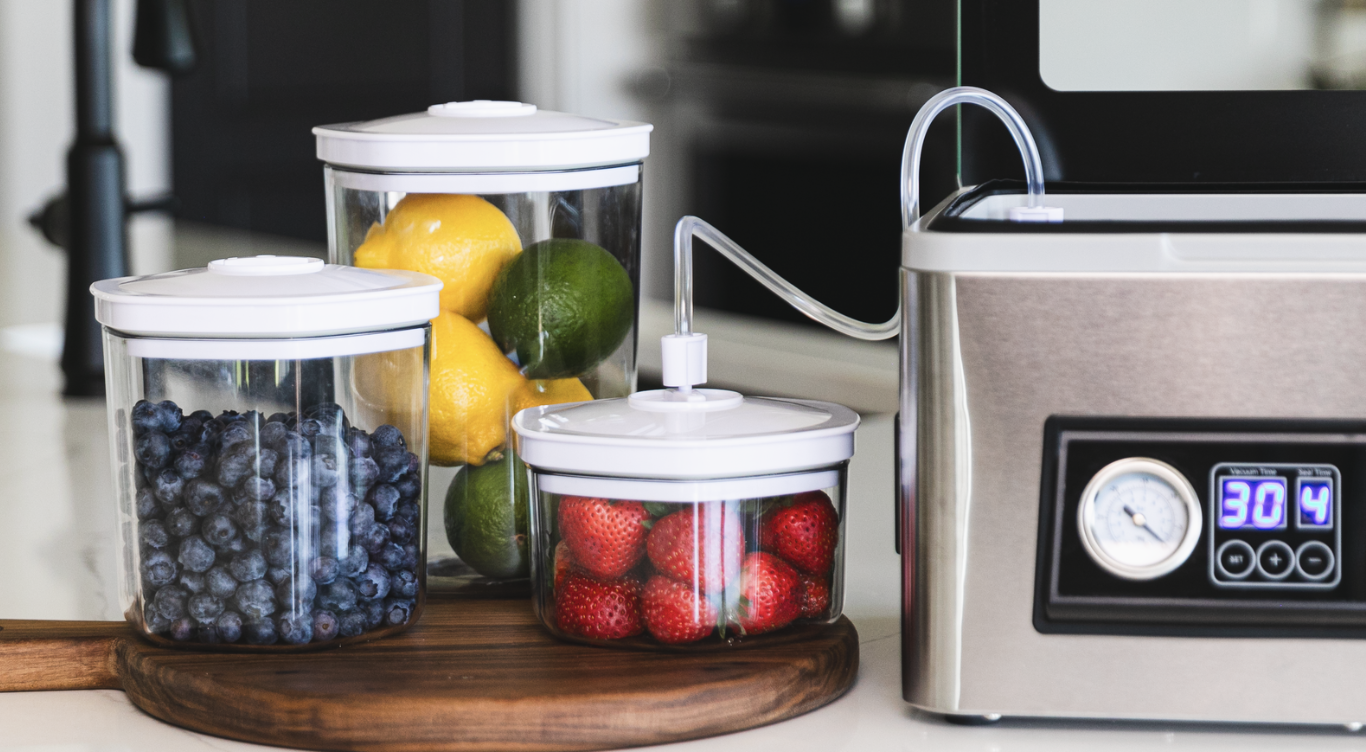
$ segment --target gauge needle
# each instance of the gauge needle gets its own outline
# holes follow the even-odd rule
[[[1155,532],[1146,522],[1145,516],[1138,512],[1128,505],[1124,505],[1123,511],[1131,516],[1131,520],[1135,525],[1143,528],[1159,542],[1165,543],[1164,539]]]

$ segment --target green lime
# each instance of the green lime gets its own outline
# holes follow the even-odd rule
[[[455,552],[464,562],[484,576],[495,579],[512,579],[528,577],[529,571],[527,548],[529,496],[525,465],[514,456],[477,466],[467,466],[459,472],[447,492],[444,515],[447,538]]]
[[[598,365],[620,346],[633,326],[635,305],[634,289],[630,276],[618,260],[600,246],[578,239],[551,239],[532,244],[502,268],[493,285],[487,321],[494,341],[506,352],[514,351],[528,379],[558,379],[582,375]]]

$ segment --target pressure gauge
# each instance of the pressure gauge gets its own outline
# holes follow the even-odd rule
[[[1188,559],[1200,537],[1203,516],[1194,489],[1181,473],[1167,463],[1147,458],[1127,458],[1112,463],[1098,471],[1084,489],[1078,511],[1080,537],[1087,552],[1100,567],[1121,578],[1138,581],[1155,579],[1174,570]]]

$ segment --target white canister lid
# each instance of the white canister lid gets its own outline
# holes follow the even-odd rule
[[[90,289],[96,300],[95,318],[104,326],[133,335],[235,339],[305,337],[382,331],[423,324],[439,315],[440,280],[425,274],[401,270],[377,270],[326,264],[317,258],[258,256],[211,261],[208,267],[145,276],[108,279],[94,283]]]
[[[648,156],[651,125],[637,122],[595,118],[544,110],[526,103],[478,100],[434,105],[426,111],[369,121],[321,126],[312,129],[317,139],[317,157],[328,164],[384,172],[526,172],[576,169],[638,162]]]
[[[518,413],[513,420],[518,456],[537,471],[627,478],[697,480],[780,474],[826,467],[849,460],[854,452],[854,433],[860,418],[854,411],[833,403],[806,400],[748,397],[722,390],[693,389],[689,398],[670,390],[637,393],[628,399],[613,399],[529,408]]]

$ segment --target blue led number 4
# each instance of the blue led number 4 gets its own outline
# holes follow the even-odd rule
[[[1331,527],[1333,523],[1332,514],[1332,482],[1328,479],[1301,479],[1299,486],[1299,527]]]
[[[1223,478],[1221,492],[1221,514],[1218,526],[1223,529],[1237,529],[1249,527],[1262,530],[1283,528],[1286,521],[1286,483],[1284,478],[1275,477],[1249,481],[1235,478]]]

